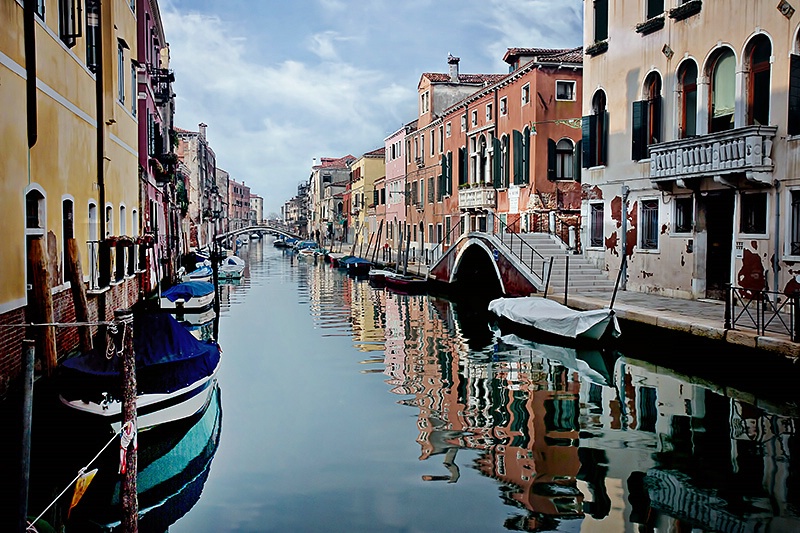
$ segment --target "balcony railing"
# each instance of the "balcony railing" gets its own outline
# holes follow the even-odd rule
[[[494,209],[496,206],[496,191],[491,185],[480,185],[475,187],[459,189],[459,209]]]
[[[650,179],[654,182],[665,181],[711,175],[722,175],[738,173],[744,173],[749,180],[770,183],[773,169],[773,162],[771,157],[773,140],[777,130],[777,126],[749,126],[743,128],[656,144],[650,147]]]

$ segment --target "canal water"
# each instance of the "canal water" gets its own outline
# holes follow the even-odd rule
[[[190,420],[140,434],[140,531],[201,532],[383,531],[387,532],[508,531],[800,531],[800,479],[797,435],[798,413],[795,369],[745,354],[655,332],[631,330],[629,343],[615,350],[578,349],[537,343],[497,328],[482,309],[436,296],[408,296],[373,287],[323,262],[278,249],[267,239],[250,243],[241,253],[249,265],[240,283],[223,285],[218,338],[223,351],[217,393],[207,411]],[[89,458],[106,438],[63,429],[58,406],[38,407],[39,416],[60,428],[57,435],[35,431],[30,514],[35,515],[60,489]],[[115,530],[117,448],[111,447],[98,461],[102,469],[67,524],[66,531],[88,531],[99,524]],[[70,491],[59,503],[60,514],[69,505]]]

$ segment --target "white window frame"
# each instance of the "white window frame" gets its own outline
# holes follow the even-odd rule
[[[761,190],[755,190],[753,191],[739,191],[738,213],[737,214],[737,235],[741,238],[763,238],[768,237],[770,230],[769,224],[771,219],[771,197],[768,192]],[[742,197],[750,194],[763,194],[765,198],[765,214],[764,233],[747,233],[742,231],[741,224],[741,220],[743,205]]]
[[[645,253],[660,253],[660,223],[662,212],[660,208],[660,197],[647,196],[639,199],[638,202],[638,218],[640,225],[638,233],[637,244],[638,251]],[[655,224],[656,246],[653,248],[644,248],[643,244],[643,240],[645,233],[645,218],[643,213],[645,202],[655,202],[656,208],[657,207]]]
[[[672,206],[672,220],[671,235],[685,237],[693,234],[693,230],[695,218],[695,208],[693,196],[689,195],[678,195],[673,199]],[[678,200],[683,200],[688,198],[691,202],[691,209],[690,220],[691,226],[689,231],[678,231],[678,211],[677,204]]]
[[[467,127],[467,117],[466,113],[461,116],[461,131],[464,132],[466,131]]]
[[[602,201],[593,201],[588,203],[588,209],[587,218],[588,222],[587,226],[588,230],[587,241],[587,249],[600,250],[604,249],[603,241],[605,236],[604,228],[605,224],[605,203]],[[594,220],[592,216],[592,205],[601,205],[603,212],[603,219],[601,223],[600,233],[601,237],[601,245],[599,246],[592,245],[592,236],[596,228],[594,224]]]
[[[529,104],[530,102],[530,83],[527,83],[521,87],[521,105],[524,106]]]
[[[446,137],[449,138],[451,137],[451,122],[448,121],[446,124],[445,133]]]
[[[508,98],[505,96],[499,100],[499,108],[500,116],[507,116],[508,114]]]
[[[492,121],[493,107],[492,103],[487,103],[486,106],[486,122],[488,123]]]
[[[574,80],[555,80],[555,93],[557,101],[576,101],[577,97],[577,82]],[[559,95],[558,87],[559,89],[559,84],[567,84],[572,86],[572,98],[559,98],[558,93]]]
[[[471,115],[471,124],[473,127],[477,127],[478,121],[478,114],[477,110],[472,110]]]

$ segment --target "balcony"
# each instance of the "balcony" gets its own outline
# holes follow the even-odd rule
[[[148,65],[148,72],[150,75],[155,98],[158,104],[163,104],[172,98],[172,94],[171,83],[175,82],[174,72],[168,69],[158,68]]]
[[[733,174],[743,174],[750,181],[766,184],[772,184],[773,161],[771,157],[773,141],[777,130],[777,126],[749,126],[723,132],[655,144],[650,147],[650,179],[655,184],[706,176],[720,177]]]
[[[459,208],[462,210],[470,210],[493,209],[496,207],[496,191],[492,186],[485,184],[473,184],[472,187],[459,190]]]

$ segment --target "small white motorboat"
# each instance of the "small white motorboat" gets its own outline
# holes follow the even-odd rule
[[[218,269],[218,277],[222,279],[237,279],[243,277],[243,272],[246,266],[246,262],[238,256],[232,255],[225,258],[220,265]]]
[[[621,333],[618,321],[613,310],[608,308],[591,310],[575,310],[549,299],[537,296],[505,298],[493,299],[489,304],[489,310],[498,316],[514,324],[551,334],[570,339],[580,339],[596,341],[606,338],[614,338],[619,337]]]

